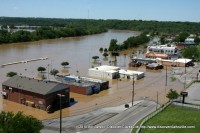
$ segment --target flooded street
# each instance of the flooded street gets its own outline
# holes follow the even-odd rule
[[[3,45],[0,46],[0,64],[31,59],[44,57],[48,57],[48,60],[43,60],[19,64],[7,66],[0,69],[0,83],[4,82],[7,78],[5,74],[11,71],[14,71],[23,76],[28,76],[36,79],[38,74],[37,69],[40,65],[50,70],[54,68],[59,70],[63,74],[73,74],[83,76],[87,76],[88,70],[93,64],[92,56],[98,55],[102,64],[109,64],[108,61],[104,61],[103,58],[102,53],[99,52],[99,47],[108,48],[111,39],[117,39],[120,44],[129,37],[138,35],[140,33],[129,31],[121,31],[111,30],[106,33],[88,36],[81,37],[67,38],[34,42]],[[77,103],[68,108],[63,110],[63,116],[69,116],[81,114],[104,107],[113,106],[130,102],[132,97],[132,80],[125,79],[121,79],[115,80],[110,81],[110,89],[102,91],[98,94],[87,96],[74,93],[70,93],[70,97],[75,98]],[[129,69],[134,70],[145,72],[145,77],[135,83],[135,95],[134,100],[142,99],[147,98],[154,100],[158,100],[158,102],[162,104],[169,100],[165,96],[169,89],[173,88],[179,92],[183,90],[183,85],[177,81],[173,82],[169,81],[172,74],[171,70],[167,71],[168,75],[167,86],[165,86],[166,80],[166,72],[163,68],[163,71],[147,70],[143,67],[138,68],[129,68]],[[6,111],[11,111],[16,112],[21,110],[26,114],[32,115],[36,117],[41,120],[55,118],[59,117],[59,111],[52,114],[48,114],[44,111],[22,105],[5,100],[1,99],[1,108]],[[118,59],[118,66],[123,68],[128,69],[128,65],[130,60],[129,56],[125,57],[122,54]],[[64,71],[60,63],[63,61],[68,61],[70,65],[68,69]],[[48,75],[50,79],[53,79],[53,76]]]

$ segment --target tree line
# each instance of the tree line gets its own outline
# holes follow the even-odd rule
[[[117,40],[116,39],[112,39],[110,42],[109,49],[107,50],[112,51],[117,51],[124,50],[130,48],[136,47],[145,43],[149,42],[150,40],[150,38],[146,36],[146,32],[143,33],[138,36],[134,37],[135,36],[131,37],[130,37],[121,44],[117,44]]]
[[[56,29],[52,27],[40,27],[38,28],[33,32],[26,31],[20,30],[16,32],[9,32],[6,30],[0,30],[0,44],[7,43],[25,42],[42,40],[43,39],[51,39],[65,37],[71,37],[87,35],[100,33],[108,31],[104,28],[98,27],[93,28],[92,26],[90,27],[76,27],[74,26],[72,27],[56,28]]]
[[[154,21],[132,20],[104,20],[98,19],[100,20],[88,19],[70,19],[48,18],[31,18],[9,17],[0,17],[0,24],[1,28],[0,33],[0,44],[5,43],[20,42],[35,41],[43,39],[48,39],[64,37],[69,37],[87,35],[100,33],[105,32],[109,29],[128,30],[141,31],[145,31],[157,33],[178,33],[183,32],[188,33],[199,34],[200,28],[200,23],[194,22],[176,22]],[[30,29],[35,29],[35,31],[33,32],[24,31],[10,32],[7,31],[7,26],[13,29],[16,29],[16,26],[39,26],[37,27],[30,27]]]

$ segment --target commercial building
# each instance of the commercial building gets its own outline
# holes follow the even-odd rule
[[[115,79],[119,77],[119,72],[118,72],[120,69],[120,67],[110,66],[104,65],[102,66],[91,68],[88,70],[88,75],[92,77],[97,77],[103,79]]]
[[[158,58],[156,59],[157,63],[164,65],[168,65],[178,67],[185,67],[186,65],[186,67],[190,66],[194,66],[194,65],[191,59],[180,58],[175,60],[166,60]]]
[[[70,92],[72,92],[85,95],[91,95],[97,93],[101,92],[100,91],[100,84],[93,82],[89,82],[85,80],[82,80],[80,77],[76,76],[71,75],[73,76],[68,75],[70,76],[65,76],[61,79],[60,79],[62,83],[70,86]]]
[[[160,54],[172,55],[177,54],[177,50],[176,46],[170,45],[172,46],[164,45],[157,45],[155,46],[148,46],[147,49],[147,53],[152,52]]]
[[[171,56],[169,55],[173,55],[177,54],[177,50],[178,51],[176,47],[177,46],[169,45],[171,46],[165,45],[158,45],[154,46],[149,46],[147,47],[147,51],[145,55],[145,57],[150,58],[158,58],[167,59]]]
[[[134,71],[129,70],[125,70],[121,69],[120,71],[119,69],[120,78],[124,78],[137,80],[143,78],[144,76],[144,72]]]
[[[48,81],[39,80],[31,78],[15,75],[6,81],[2,83],[2,94],[5,99],[22,104],[29,106],[38,108],[44,110],[48,110],[46,109],[53,105],[59,105],[59,98],[61,98],[57,95],[59,94],[63,95],[62,100],[62,106],[70,106],[69,99],[70,95],[69,93],[70,91],[69,86],[59,83]]]
[[[121,79],[121,77],[124,78],[131,78],[136,80],[144,77],[144,73],[142,72],[136,71],[126,70],[120,69],[120,67],[111,66],[107,66],[103,65],[105,66],[94,67],[96,68],[90,68],[89,71],[89,76],[103,78],[111,79],[115,79],[120,77]]]
[[[194,38],[186,38],[185,40],[185,44],[188,45],[195,45],[195,43]]]

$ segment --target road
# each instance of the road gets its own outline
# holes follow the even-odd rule
[[[128,109],[125,108],[124,105],[113,107],[105,108],[81,115],[63,118],[62,126],[62,132],[65,133],[69,132],[72,133],[108,133],[112,132],[117,133],[125,132],[129,133],[135,123],[142,118],[156,109],[156,103],[151,101],[145,100],[141,100],[139,101],[135,101],[133,107]],[[43,123],[45,127],[41,132],[42,133],[55,133],[59,131],[59,119],[53,119],[51,120],[43,121]],[[122,125],[127,126],[132,126],[132,127],[126,127],[127,129],[119,127],[120,126],[124,126]],[[112,127],[117,126],[118,126],[117,130]],[[131,103],[129,103],[129,106],[131,106]]]
[[[97,125],[93,128],[89,128],[88,130],[85,130],[79,133],[123,133],[130,133],[132,129],[132,128],[137,122],[138,121],[147,115],[155,110],[156,110],[156,103],[152,101],[150,101],[144,100],[144,101],[129,109],[124,111],[113,117]],[[95,128],[100,128],[98,129],[93,129]]]

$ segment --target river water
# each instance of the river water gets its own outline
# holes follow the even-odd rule
[[[111,39],[117,39],[119,44],[131,36],[136,36],[140,33],[137,32],[129,31],[110,30],[105,33],[87,36],[79,37],[64,38],[60,39],[46,40],[38,41],[34,42],[20,43],[5,45],[0,45],[0,64],[8,63],[12,62],[39,58],[44,57],[48,57],[48,60],[44,60],[15,65],[7,66],[3,68],[0,68],[1,72],[1,82],[2,82],[7,72],[14,71],[19,73],[25,76],[29,76],[34,77],[37,75],[37,69],[40,65],[50,70],[56,68],[62,73],[66,73],[77,74],[77,71],[79,71],[78,75],[79,74],[83,76],[87,76],[87,71],[93,64],[94,66],[92,56],[98,55],[102,64],[108,64],[108,61],[103,60],[102,53],[99,52],[99,47],[108,48]],[[64,61],[68,61],[70,65],[69,66],[70,68],[66,70],[62,70],[62,66],[59,64]],[[118,58],[121,60],[121,57]],[[47,67],[49,63],[49,67]]]

